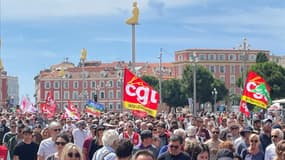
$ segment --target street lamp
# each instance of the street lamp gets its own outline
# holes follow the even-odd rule
[[[214,97],[214,105],[212,107],[212,112],[216,111],[215,110],[217,97],[218,92],[215,87],[212,92],[212,94]]]
[[[200,58],[196,55],[196,51],[195,53],[194,51],[192,56],[191,54],[190,61],[191,62],[193,63],[193,113],[196,117],[197,114],[196,101],[196,63],[198,62],[198,58]]]
[[[85,62],[87,54],[87,51],[84,47],[81,51],[81,55],[80,60],[82,67],[82,94],[81,92],[82,100],[82,106],[80,107],[82,112],[82,109],[83,111],[85,96],[86,96],[85,89],[85,69],[84,71],[85,67]]]
[[[246,66],[246,62],[248,57],[247,56],[247,49],[248,51],[250,46],[247,42],[247,39],[245,38],[243,38],[243,43],[244,44],[240,45],[239,49],[242,50],[242,86],[243,88],[246,80],[246,70],[247,72]]]

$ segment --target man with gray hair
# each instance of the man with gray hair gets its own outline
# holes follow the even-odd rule
[[[119,140],[119,135],[117,131],[112,129],[111,129],[104,131],[102,139],[103,147],[95,152],[93,156],[92,160],[114,160],[116,159],[116,155],[115,150],[117,148]]]
[[[45,160],[47,157],[48,156],[56,152],[55,140],[57,135],[59,134],[62,128],[60,124],[61,123],[55,122],[57,121],[52,121],[48,126],[48,130],[51,137],[46,139],[41,142],[38,151],[37,155],[37,160]]]
[[[275,148],[278,142],[282,140],[284,136],[284,134],[281,129],[277,128],[273,129],[272,128],[271,135],[271,139],[273,143],[271,144],[267,147],[266,148],[265,152],[265,156],[264,160],[273,160],[276,155]]]

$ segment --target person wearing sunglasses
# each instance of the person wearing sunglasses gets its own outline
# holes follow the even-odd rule
[[[82,153],[80,148],[76,145],[72,143],[67,143],[64,147],[61,154],[60,159],[61,160],[75,160],[73,159],[79,160],[83,160],[83,158]]]
[[[284,135],[283,131],[281,129],[277,128],[273,129],[272,128],[271,135],[271,139],[273,143],[268,146],[267,148],[266,146],[265,155],[265,160],[273,160],[274,158],[275,156],[276,158],[276,147],[277,143],[283,139]]]
[[[41,141],[38,152],[38,160],[46,160],[46,159],[49,155],[53,154],[57,151],[56,149],[55,140],[58,134],[60,134],[62,128],[60,123],[55,121],[53,121],[48,125],[48,129],[50,137]]]
[[[218,151],[218,147],[217,146],[223,142],[220,138],[219,140],[220,129],[218,127],[214,127],[213,129],[212,127],[211,134],[211,138],[207,141],[204,143],[209,146],[210,154],[210,160],[214,160],[216,159],[216,155]]]
[[[158,160],[166,160],[170,159],[175,160],[189,160],[190,158],[188,154],[182,151],[182,147],[184,142],[184,139],[179,135],[174,134],[170,136],[169,141],[168,147],[167,151],[162,154],[158,157]]]
[[[55,140],[55,143],[57,152],[56,152],[48,157],[47,160],[60,160],[60,157],[63,149],[66,144],[69,143],[69,138],[67,134],[62,133],[58,135],[57,136]]]
[[[241,152],[241,157],[245,160],[263,160],[264,158],[264,154],[262,150],[261,151],[259,144],[260,146],[260,142],[259,135],[258,135],[254,133],[250,135],[249,140],[249,147],[245,149]]]

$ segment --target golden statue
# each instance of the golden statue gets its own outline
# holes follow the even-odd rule
[[[137,6],[137,2],[133,2],[133,12],[132,10],[133,16],[131,18],[127,19],[126,23],[130,25],[134,25],[138,24],[139,12],[139,10]]]
[[[81,61],[85,61],[86,60],[87,52],[87,51],[84,47],[81,51],[81,55],[80,59]]]
[[[65,75],[65,71],[62,67],[59,72],[60,76],[60,77],[64,77]]]
[[[0,71],[4,69],[2,61],[2,59],[0,59]]]

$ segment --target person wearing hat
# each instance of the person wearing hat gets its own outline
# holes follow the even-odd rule
[[[157,159],[158,153],[158,149],[153,146],[152,142],[153,138],[152,131],[148,130],[143,130],[140,135],[141,137],[141,144],[138,145],[134,147],[133,153],[134,155],[137,151],[142,150],[150,150]]]
[[[86,129],[87,125],[85,121],[83,120],[81,120],[77,122],[77,128],[72,131],[72,133],[74,140],[74,144],[80,148],[82,150],[84,140],[88,137],[88,133]]]
[[[260,134],[260,142],[262,147],[262,151],[265,152],[266,147],[270,145],[272,143],[271,138],[272,122],[272,120],[267,118],[267,119],[262,120],[262,130]]]
[[[27,127],[25,127],[22,131],[23,137],[23,141],[17,144],[15,147],[13,158],[13,160],[33,160],[37,159],[37,153],[39,146],[39,145],[33,142],[32,134],[33,132],[31,128]]]
[[[235,140],[234,144],[236,149],[236,152],[240,155],[242,151],[248,147],[249,145],[249,137],[252,133],[253,131],[252,127],[248,126],[243,128],[242,129],[240,132],[241,137]]]
[[[256,118],[253,119],[253,131],[258,134],[260,134],[261,128],[261,120],[260,119],[256,117]]]

